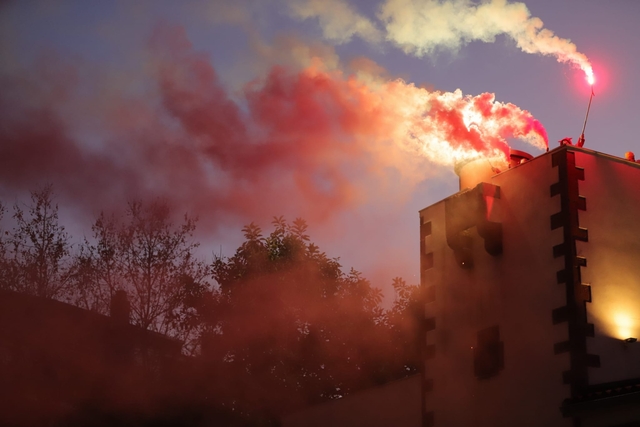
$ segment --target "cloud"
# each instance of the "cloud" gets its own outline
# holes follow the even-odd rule
[[[369,42],[376,43],[382,40],[383,36],[380,31],[373,22],[358,12],[346,2],[342,0],[293,0],[288,2],[289,10],[292,16],[302,20],[307,19],[317,19],[319,24],[326,39],[338,43],[344,43],[350,41],[355,35]]]

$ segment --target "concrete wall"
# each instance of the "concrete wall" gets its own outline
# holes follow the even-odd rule
[[[588,229],[589,237],[588,242],[577,242],[578,254],[586,258],[587,266],[582,269],[582,281],[591,286],[592,303],[587,303],[588,321],[594,324],[595,337],[587,341],[589,353],[599,355],[600,367],[589,368],[589,384],[598,384],[640,377],[640,343],[626,344],[623,340],[630,337],[640,338],[640,165],[594,152],[576,152],[576,164],[585,170],[585,179],[580,184],[580,194],[586,198],[587,209],[580,212],[580,226]]]
[[[568,354],[554,355],[554,343],[567,339],[567,328],[551,323],[551,310],[563,305],[566,297],[564,287],[556,283],[556,272],[562,268],[562,261],[553,257],[552,247],[562,240],[562,231],[549,229],[549,217],[560,209],[558,198],[550,198],[549,187],[558,180],[558,171],[552,166],[550,153],[493,177],[490,183],[500,187],[500,198],[489,202],[486,213],[489,219],[503,224],[503,254],[496,256],[488,254],[476,227],[468,230],[472,239],[473,269],[464,269],[459,266],[446,240],[446,200],[421,211],[421,222],[431,221],[432,234],[424,239],[424,251],[433,253],[433,267],[423,272],[424,287],[435,286],[435,300],[426,304],[425,317],[435,319],[435,328],[426,334],[426,345],[433,357],[425,361],[425,382],[434,386],[426,395],[427,418],[433,417],[433,426],[569,426],[571,421],[563,417],[559,409],[563,399],[569,397],[569,389],[562,381],[562,372],[569,368]],[[504,368],[495,376],[479,380],[474,373],[474,348],[477,344],[478,330],[497,325],[504,348]]]
[[[636,402],[617,405],[614,408],[610,407],[599,408],[585,411],[581,419],[581,427],[636,427],[640,425],[640,405]]]
[[[286,416],[281,421],[282,427],[393,427],[421,427],[420,376],[416,375],[405,379],[392,382],[379,387],[372,388],[340,399],[313,406]]]
[[[450,201],[462,192],[420,211],[421,230],[422,282],[428,298],[425,308],[427,330],[425,341],[425,420],[429,426],[571,426],[572,418],[562,416],[560,408],[564,400],[572,397],[570,383],[575,389],[582,380],[569,380],[581,371],[569,362],[576,343],[575,337],[570,339],[568,321],[551,321],[554,310],[571,304],[567,300],[573,279],[591,287],[592,302],[586,302],[587,321],[594,324],[595,337],[586,336],[588,364],[593,364],[592,355],[600,356],[601,366],[585,368],[587,385],[640,377],[640,344],[625,344],[621,338],[640,337],[640,165],[586,150],[568,148],[575,156],[575,167],[584,168],[584,181],[580,172],[568,178],[575,168],[571,162],[562,171],[557,162],[567,148],[560,148],[490,178],[490,183],[500,188],[498,198],[485,195],[485,219],[502,224],[502,254],[494,256],[488,253],[478,225],[464,231],[470,240],[469,255],[473,260],[473,268],[462,268],[447,240],[447,226],[455,215],[466,215],[464,206],[458,206],[459,212],[452,212]],[[474,351],[480,330],[497,325],[504,351],[503,368],[489,378],[478,378],[474,370]],[[560,181],[578,186],[579,195],[586,197],[586,210],[581,210],[580,203],[562,206],[560,202],[576,195],[558,191]],[[588,228],[588,242],[575,237],[577,226],[571,218],[578,218],[580,227]],[[602,418],[602,424],[596,421],[589,425],[608,425],[596,410],[583,420]],[[570,245],[575,245],[577,258],[564,253]],[[563,225],[554,225],[554,215]],[[629,418],[622,411],[620,420]]]

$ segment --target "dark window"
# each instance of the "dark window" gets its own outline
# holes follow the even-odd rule
[[[457,237],[457,243],[455,247],[453,247],[454,251],[454,255],[457,262],[459,266],[465,269],[469,269],[473,268],[474,264],[473,255],[473,239],[471,235],[470,228],[460,232]]]
[[[494,326],[482,330],[478,332],[477,340],[477,344],[474,348],[474,370],[475,374],[479,379],[488,378],[498,374],[500,370],[504,368],[504,349],[503,342],[500,341],[499,330],[499,326]]]
[[[433,411],[429,411],[424,413],[423,424],[423,426],[428,427],[433,427],[435,424],[435,420],[434,413]]]

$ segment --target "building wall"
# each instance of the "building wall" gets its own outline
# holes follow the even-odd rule
[[[626,344],[621,338],[640,336],[640,165],[583,149],[562,147],[487,179],[487,183],[459,193],[420,211],[421,237],[421,283],[425,287],[424,396],[423,409],[426,426],[569,426],[581,418],[584,425],[610,425],[597,405],[581,401],[577,407],[590,409],[588,414],[561,412],[562,403],[579,401],[592,385],[640,378],[640,344]],[[639,420],[631,412],[620,409],[618,420]]]
[[[586,198],[586,210],[580,212],[580,226],[588,229],[588,242],[577,242],[578,254],[586,259],[586,266],[582,268],[582,281],[591,287],[591,302],[587,304],[588,321],[594,324],[595,337],[587,341],[588,352],[599,356],[600,367],[590,367],[588,371],[589,385],[600,384],[640,377],[640,343],[628,344],[622,340],[631,337],[640,338],[640,165],[598,153],[577,151],[575,163],[584,169],[585,179],[580,184],[580,194]]]
[[[180,394],[185,388],[182,380],[185,372],[181,363],[181,343],[167,337],[58,301],[0,290],[0,425],[22,426],[51,425],[85,425],[89,421],[98,424],[104,420],[112,420],[110,425],[123,424],[128,420],[152,420],[159,412],[166,419],[180,399],[191,397]]]
[[[313,406],[284,417],[281,422],[282,427],[354,427],[388,427],[392,426],[415,427],[421,427],[420,376],[416,375],[405,379],[392,382],[379,387],[369,389],[344,398]]]
[[[640,406],[637,402],[618,404],[611,406],[598,407],[591,409],[586,409],[581,418],[581,427],[636,427],[640,425]]]
[[[426,421],[432,425],[521,426],[566,426],[570,422],[563,418],[559,409],[560,403],[569,396],[568,387],[562,383],[562,372],[569,367],[568,355],[554,355],[554,343],[566,340],[567,329],[551,323],[552,308],[563,305],[565,295],[564,288],[556,283],[556,271],[561,268],[561,261],[553,257],[552,249],[562,238],[560,231],[550,229],[549,217],[559,210],[559,201],[549,195],[549,187],[558,180],[558,171],[551,165],[551,156],[547,154],[493,177],[490,183],[499,187],[499,198],[484,195],[486,219],[502,225],[502,253],[495,256],[487,253],[477,225],[470,227],[472,268],[461,268],[447,242],[447,220],[473,207],[460,206],[447,212],[447,199],[421,211],[421,223],[431,222],[431,235],[424,237],[423,259],[433,258],[433,266],[423,271],[423,283],[433,300],[426,304],[425,315],[433,329],[426,333],[427,357],[425,368],[426,402]],[[478,344],[478,332],[497,325],[503,348],[503,368],[495,375],[480,380],[474,372],[474,349]]]

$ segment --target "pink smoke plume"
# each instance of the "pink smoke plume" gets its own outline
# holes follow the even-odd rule
[[[162,196],[213,221],[227,217],[254,219],[290,211],[311,220],[321,219],[373,196],[371,182],[384,180],[384,170],[391,168],[410,175],[424,160],[445,165],[462,158],[480,156],[505,157],[508,137],[521,138],[542,149],[548,144],[543,126],[529,113],[511,104],[498,103],[490,93],[467,97],[460,92],[431,92],[400,80],[371,82],[324,66],[320,59],[302,70],[274,67],[265,76],[246,85],[240,100],[233,100],[222,86],[208,56],[194,50],[181,27],[162,27],[154,34],[150,46],[154,69],[147,83],[153,95],[117,94],[88,121],[100,123],[91,143],[82,139],[78,117],[64,112],[82,110],[67,73],[52,73],[35,81],[23,76],[4,76],[0,93],[0,180],[5,191],[26,190],[48,182],[54,184],[56,192],[94,210],[133,197]],[[83,103],[102,105],[97,94]]]

